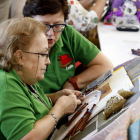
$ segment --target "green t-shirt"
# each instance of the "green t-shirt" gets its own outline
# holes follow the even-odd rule
[[[45,71],[44,79],[40,81],[39,82],[43,88],[44,92],[47,94],[53,93],[60,90],[69,77],[74,76],[75,70],[75,62],[78,61],[85,65],[89,64],[96,56],[99,52],[99,49],[92,43],[88,40],[71,26],[67,26],[63,32],[62,33],[59,39],[56,43],[52,48],[50,55],[50,59],[51,63],[48,67],[46,73]]]
[[[31,92],[24,84],[21,80],[17,73],[13,70],[9,73],[4,71],[0,69],[0,140],[19,140],[34,128],[34,123],[44,117],[49,111],[46,106],[32,95]],[[49,106],[51,108],[53,107],[44,93],[42,87],[37,83],[33,86],[35,89],[41,96],[46,102]]]

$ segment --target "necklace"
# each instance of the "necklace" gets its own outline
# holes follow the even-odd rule
[[[46,102],[40,95],[34,88],[33,86],[29,85],[32,89],[41,99],[39,99],[31,90],[31,93],[35,98],[41,102],[50,110],[51,110],[47,103]],[[29,87],[28,89],[30,90]],[[27,87],[28,87],[28,86],[27,85]]]

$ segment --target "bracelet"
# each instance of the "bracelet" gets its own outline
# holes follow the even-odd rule
[[[58,121],[56,117],[53,113],[49,113],[46,115],[51,115],[55,120],[55,128],[56,128]]]
[[[89,0],[94,4],[95,3],[94,0]]]

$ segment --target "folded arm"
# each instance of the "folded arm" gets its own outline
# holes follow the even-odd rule
[[[95,0],[93,1],[97,3],[93,6],[93,3],[89,0],[81,0],[80,3],[86,10],[92,10],[96,12],[98,17],[99,22],[102,16],[105,5],[108,0]]]
[[[101,52],[99,52],[97,56],[87,65],[88,68],[84,71],[78,75],[77,76],[77,84],[80,89],[84,88],[85,87],[89,84],[94,80],[98,78],[100,76],[113,68],[113,65],[111,61]],[[64,89],[74,89],[73,85],[67,81],[64,85],[63,88]]]

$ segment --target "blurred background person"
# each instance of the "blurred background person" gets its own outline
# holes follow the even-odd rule
[[[100,20],[102,16],[103,12],[103,10],[105,6],[107,0],[82,0],[78,2],[78,0],[67,0],[69,4],[70,11],[68,20],[66,20],[66,23],[73,26],[76,30],[81,31],[87,31],[91,30],[97,26],[97,24]],[[8,19],[9,18],[19,18],[23,17],[22,12],[24,4],[25,6],[25,1],[27,0],[0,0],[0,23]],[[94,3],[94,7],[93,5]]]
[[[25,0],[0,0],[0,23],[1,23],[6,20],[10,18],[19,18],[23,17],[22,12],[24,4],[25,4]]]
[[[68,24],[73,26],[76,30],[81,31],[89,31],[96,27],[99,21],[101,20],[105,5],[108,0],[83,0],[79,1],[75,0],[67,0],[69,4],[70,8],[70,11],[68,19],[67,18],[66,23],[68,23]]]

